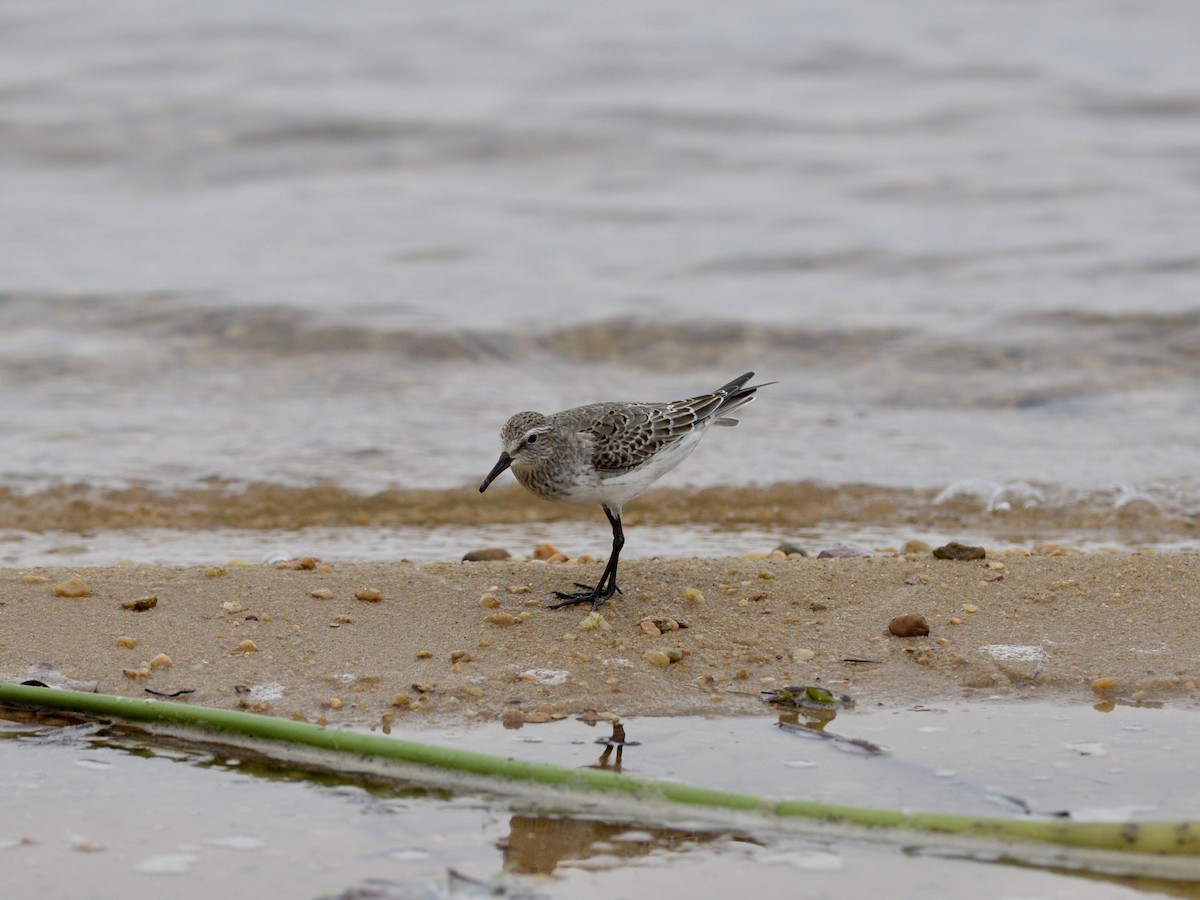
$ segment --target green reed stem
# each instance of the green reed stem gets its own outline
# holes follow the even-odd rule
[[[1200,856],[1200,821],[1103,823],[1062,820],[994,818],[950,813],[909,812],[797,800],[765,798],[749,794],[626,776],[609,770],[565,767],[419,743],[375,734],[340,730],[257,714],[161,701],[0,683],[0,705],[58,709],[118,719],[165,724],[244,735],[252,738],[474,774],[588,791],[619,793],[695,806],[755,813],[768,817],[799,818],[820,822],[994,839],[1012,839],[1099,850]]]

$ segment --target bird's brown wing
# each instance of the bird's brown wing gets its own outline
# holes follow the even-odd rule
[[[615,405],[601,409],[592,423],[581,431],[594,441],[593,464],[603,474],[614,474],[640,467],[664,447],[678,440],[714,414],[724,399],[722,395],[711,394],[689,400],[664,404],[635,404]]]

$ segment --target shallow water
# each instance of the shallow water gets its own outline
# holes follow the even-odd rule
[[[679,891],[711,897],[749,891],[758,896],[964,896],[970,893],[1120,898],[1146,894],[1200,895],[1200,870],[1193,861],[1172,874],[1192,882],[1111,876],[1087,869],[1097,861],[1070,855],[1042,864],[984,844],[970,848],[947,841],[788,827],[755,819],[723,820],[697,808],[665,813],[634,800],[597,808],[587,799],[493,786],[496,792],[450,787],[454,779],[401,781],[321,774],[296,761],[272,763],[233,748],[194,745],[130,730],[0,720],[0,780],[7,811],[0,828],[0,857],[6,861],[6,888],[22,895],[87,894],[101,899],[163,889],[178,897],[210,896],[219,889],[301,896],[446,897],[470,893],[447,873],[506,884],[512,896],[604,897]],[[395,737],[571,766],[618,766],[627,774],[758,793],[884,807],[964,812],[990,816],[1056,815],[1099,821],[1197,818],[1200,773],[1189,745],[1197,713],[1173,708],[1060,706],[986,702],[897,709],[855,709],[842,712],[818,731],[780,727],[775,717],[635,719],[625,721],[627,745],[617,754],[597,744],[611,728],[571,720],[507,731],[498,725],[398,728]],[[838,738],[873,742],[886,750],[871,754]]]
[[[181,566],[224,564],[232,560],[271,563],[314,555],[326,562],[385,561],[443,562],[460,560],[465,551],[488,547],[506,548],[514,555],[529,557],[537,546],[549,542],[575,557],[586,553],[601,560],[609,553],[608,528],[601,523],[557,522],[545,524],[431,527],[258,529],[217,528],[201,530],[157,529],[106,530],[86,533],[0,531],[0,565],[13,568],[106,566],[129,563]],[[657,525],[626,530],[630,538],[621,558],[718,558],[770,552],[785,542],[804,548],[812,556],[836,546],[852,546],[865,553],[894,552],[909,540],[923,540],[932,547],[945,542],[946,534],[907,526],[851,525],[789,530],[717,529],[696,524],[679,526]],[[1055,536],[1077,551],[1134,549],[1116,537],[1063,534]],[[954,531],[955,540],[1000,549],[1023,544],[995,539],[994,533],[961,529]],[[1200,540],[1139,540],[1137,550],[1169,551],[1199,548]]]
[[[53,0],[9,3],[0,14],[0,383],[0,481],[24,489],[52,483],[147,484],[162,491],[213,477],[307,485],[324,480],[366,492],[396,486],[472,486],[491,467],[503,418],[520,408],[556,409],[599,399],[667,399],[707,389],[751,367],[774,381],[736,429],[714,435],[668,483],[722,484],[807,479],[942,487],[967,478],[1028,481],[1087,494],[1119,484],[1181,493],[1181,508],[1200,508],[1193,467],[1200,436],[1200,316],[1196,309],[1200,120],[1200,18],[1189,4],[1064,2],[1035,8],[989,2],[881,4],[877,2],[619,3],[592,8],[530,0],[499,10],[466,0],[430,8],[359,0],[328,8],[280,2],[97,6]]]

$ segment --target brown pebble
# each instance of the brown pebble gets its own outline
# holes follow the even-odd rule
[[[468,552],[462,557],[462,561],[466,562],[487,561],[497,561],[509,559],[511,555],[506,549],[500,548],[486,548]]]
[[[116,640],[117,646],[123,647],[129,649],[134,649],[138,643],[137,639],[127,636],[119,636]]]
[[[121,604],[124,609],[136,611],[146,611],[156,607],[158,600],[157,596],[149,596],[133,601],[126,601]]]
[[[546,543],[536,546],[531,557],[535,560],[544,561],[548,561],[557,555],[562,553],[551,544]]]
[[[363,588],[355,592],[355,598],[361,601],[366,602],[377,603],[383,601],[383,595],[381,591],[376,588]]]
[[[570,557],[560,551],[543,560],[549,564],[561,564],[570,562]]]
[[[468,651],[464,650],[456,650],[451,653],[450,657],[452,662],[471,662],[473,658],[472,654]]]
[[[428,659],[433,657],[432,651],[426,650],[419,650],[416,655],[418,659]]]
[[[173,663],[170,657],[164,653],[160,653],[153,658],[149,664],[151,669],[168,668],[173,667]]]
[[[932,554],[935,558],[947,560],[975,560],[987,558],[985,548],[978,546],[971,546],[952,541],[933,550]]]
[[[259,649],[253,640],[247,639],[242,641],[238,645],[237,650],[245,653],[254,652]]]
[[[320,562],[318,558],[307,556],[277,563],[275,568],[283,570],[315,570]]]
[[[923,541],[915,539],[910,539],[903,544],[901,549],[903,553],[927,553],[931,551],[930,545]]]
[[[888,626],[890,633],[896,636],[905,638],[909,637],[926,636],[930,633],[930,628],[923,615],[917,614],[908,614],[895,617],[890,621]]]
[[[136,680],[144,680],[148,678],[150,673],[149,668],[137,669],[132,669],[126,668],[122,670],[124,677]]]
[[[83,579],[77,576],[73,576],[54,586],[54,592],[57,596],[72,598],[87,596],[92,594],[92,590]]]
[[[1117,682],[1115,678],[1111,677],[1101,677],[1091,681],[1091,688],[1095,694],[1107,694],[1115,691]]]
[[[523,620],[519,619],[507,611],[502,611],[487,617],[485,621],[489,624],[495,625],[501,627],[506,627],[514,625]]]
[[[646,636],[657,637],[662,635],[662,631],[652,619],[647,618],[642,620],[639,624],[640,629]]]
[[[480,599],[480,607],[487,609],[495,609],[501,605],[501,601],[492,593],[484,593]]]

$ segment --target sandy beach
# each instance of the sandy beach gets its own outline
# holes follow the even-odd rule
[[[855,559],[767,558],[631,560],[620,569],[623,594],[593,615],[586,607],[546,610],[551,590],[596,577],[602,562],[323,563],[309,559],[298,569],[246,564],[184,568],[124,564],[101,569],[0,569],[0,675],[9,681],[38,676],[40,663],[107,693],[146,697],[147,688],[190,702],[334,724],[387,725],[395,721],[505,719],[516,724],[576,715],[742,714],[768,711],[759,692],[793,684],[817,684],[862,704],[921,704],[944,698],[1034,697],[1098,703],[1159,702],[1195,706],[1200,673],[1194,622],[1200,579],[1200,555],[1187,552],[1085,553],[1045,546],[1039,552],[1009,551],[970,561],[939,560],[926,550]],[[888,622],[904,614],[923,615],[930,628],[928,636],[896,637]],[[126,608],[155,597],[150,609]]]

